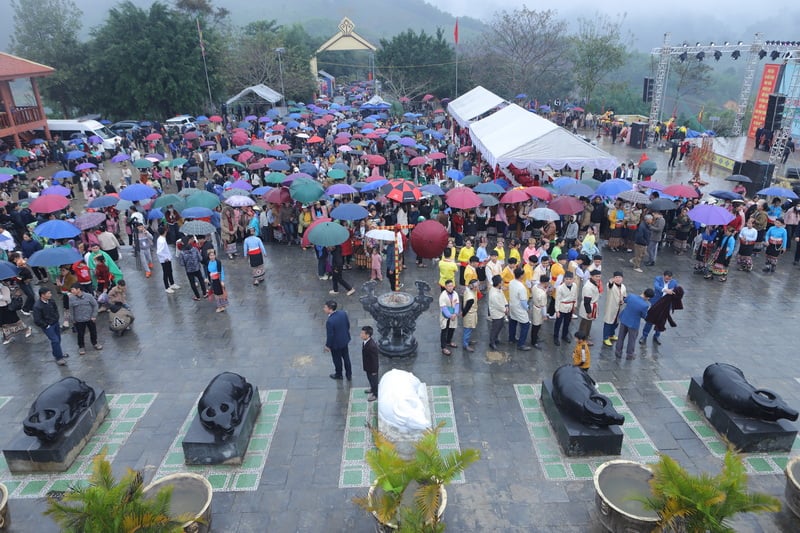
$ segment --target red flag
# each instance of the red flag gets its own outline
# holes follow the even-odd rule
[[[458,19],[457,17],[456,20],[454,30],[454,40],[456,45],[458,44],[459,38]]]
[[[199,17],[197,20],[196,18],[197,27],[199,39],[200,48],[203,58],[205,58],[205,50],[204,46],[202,33],[199,21]]]

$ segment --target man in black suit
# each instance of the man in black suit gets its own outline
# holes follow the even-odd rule
[[[379,349],[376,341],[372,338],[374,329],[370,326],[363,326],[360,333],[360,337],[362,341],[362,358],[363,368],[366,373],[371,388],[363,392],[370,394],[367,399],[370,402],[377,400],[379,378],[378,380],[379,364]]]
[[[337,380],[343,380],[342,369],[342,364],[344,363],[345,376],[349,382],[352,378],[352,370],[348,347],[351,338],[349,331],[350,324],[348,316],[345,311],[337,311],[337,302],[333,300],[329,300],[324,304],[323,309],[328,316],[326,323],[326,339],[325,350],[330,351],[335,369],[334,373],[329,375],[330,378]]]

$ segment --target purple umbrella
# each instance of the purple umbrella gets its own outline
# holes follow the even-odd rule
[[[72,192],[68,188],[58,185],[53,185],[42,190],[41,195],[57,195],[67,197]]]
[[[248,115],[243,119],[246,121],[252,121],[257,119],[258,118],[254,115]]]
[[[255,201],[248,196],[235,195],[228,198],[225,201],[226,204],[235,207],[244,207],[251,206],[255,205]]]
[[[103,141],[104,140],[100,137],[96,135],[95,135],[88,137],[88,141],[93,144],[101,144]]]
[[[637,184],[639,188],[647,188],[658,191],[662,191],[667,186],[655,181],[641,181]]]
[[[416,142],[413,138],[409,137],[402,137],[397,143],[403,146],[410,147],[416,146]]]
[[[692,220],[699,223],[707,225],[726,225],[734,219],[734,215],[722,207],[708,204],[701,204],[688,211],[688,217]]]
[[[347,194],[354,194],[358,192],[355,188],[347,184],[343,183],[339,183],[331,186],[326,190],[326,195]]]
[[[118,154],[111,158],[112,163],[119,163],[121,162],[130,160],[132,158],[127,154],[126,154],[120,153],[122,154]]]
[[[214,141],[205,141],[200,144],[201,147],[207,147],[216,146],[216,142]]]
[[[86,230],[95,227],[104,222],[106,218],[105,214],[96,212],[90,212],[79,216],[74,220],[73,224],[77,227],[82,230]]]
[[[12,180],[14,177],[13,175],[5,174],[0,174],[0,183],[4,183]]]
[[[253,188],[251,184],[244,180],[240,179],[234,182],[231,186],[231,188],[239,189],[247,191],[251,191]]]
[[[158,161],[162,161],[164,160],[164,156],[160,154],[154,153],[149,153],[144,156],[145,159],[154,159]]]
[[[75,168],[75,170],[79,171],[97,168],[96,164],[90,163],[84,163],[77,165]]]

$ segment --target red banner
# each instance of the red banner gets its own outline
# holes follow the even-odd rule
[[[459,37],[458,18],[456,18],[456,20],[454,30],[454,41],[456,45],[458,45],[459,39]]]
[[[781,65],[777,64],[765,64],[763,73],[753,110],[751,121],[747,136],[754,139],[756,130],[765,124],[767,107],[770,94],[774,93],[777,87]]]

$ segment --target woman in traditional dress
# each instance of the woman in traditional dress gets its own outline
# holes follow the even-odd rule
[[[248,227],[248,234],[243,243],[243,252],[248,258],[250,264],[253,281],[253,285],[255,286],[264,281],[265,276],[264,259],[266,251],[260,238],[255,235],[255,231],[252,227]]]
[[[752,271],[753,263],[752,256],[758,233],[754,227],[752,218],[747,220],[739,235],[739,249],[737,257],[738,270],[748,272]]]
[[[699,237],[700,241],[697,247],[695,258],[697,262],[694,268],[694,272],[697,274],[706,274],[708,270],[708,264],[711,260],[714,249],[714,243],[716,240],[718,232],[713,225],[708,225]]]
[[[236,233],[238,225],[238,218],[233,208],[229,206],[225,206],[221,212],[221,235],[225,253],[227,254],[229,259],[233,259],[237,251],[236,242]]]
[[[15,335],[23,331],[25,332],[25,337],[29,337],[32,331],[30,327],[26,326],[18,316],[17,311],[9,308],[9,304],[13,301],[11,288],[9,280],[3,280],[0,284],[0,330],[2,330],[3,344],[9,344],[13,339]]]
[[[715,251],[710,271],[704,275],[704,279],[710,279],[715,276],[721,282],[725,282],[727,278],[729,264],[734,251],[736,242],[735,235],[736,231],[734,227],[725,227],[725,234],[721,240]]]
[[[216,312],[224,312],[228,304],[227,294],[224,283],[224,271],[222,263],[218,258],[215,250],[208,250],[208,257],[209,261],[207,267],[211,289],[214,295],[216,306]]]
[[[608,210],[608,219],[610,231],[610,235],[608,241],[608,247],[613,251],[619,251],[624,244],[624,234],[625,224],[624,226],[625,213],[621,206],[621,202],[617,201],[614,206],[614,207]]]
[[[766,264],[762,271],[767,272],[774,273],[780,256],[786,251],[788,243],[788,236],[784,224],[783,218],[777,218],[773,226],[766,231],[764,238],[764,242],[766,246],[765,253]]]

